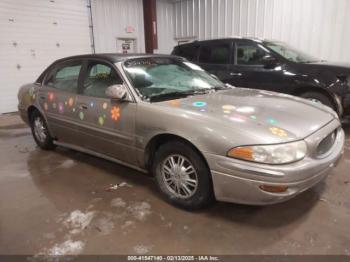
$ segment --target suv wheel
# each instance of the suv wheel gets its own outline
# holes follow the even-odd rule
[[[55,146],[53,142],[53,138],[50,135],[45,120],[39,111],[35,110],[31,115],[30,120],[31,130],[35,141],[39,147],[43,149],[48,150],[55,148]]]
[[[213,196],[212,185],[210,177],[210,171],[201,157],[198,153],[185,143],[177,141],[174,141],[161,145],[155,155],[155,159],[153,165],[153,172],[155,175],[157,184],[161,192],[167,201],[175,205],[183,208],[192,210],[201,208],[211,203],[214,198]]]

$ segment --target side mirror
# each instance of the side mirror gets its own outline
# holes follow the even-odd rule
[[[106,89],[106,92],[105,92],[107,96],[108,97],[112,99],[121,100],[125,99],[127,95],[127,90],[125,85],[123,84],[118,84],[110,86]]]
[[[262,61],[264,65],[265,68],[269,68],[270,69],[276,67],[277,63],[278,65],[278,60],[276,58],[269,55],[265,55],[262,59]]]

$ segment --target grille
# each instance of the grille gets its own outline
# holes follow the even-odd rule
[[[324,138],[319,144],[316,151],[317,155],[317,156],[321,156],[327,153],[332,147],[335,141],[337,134],[337,130],[334,130],[334,131]]]

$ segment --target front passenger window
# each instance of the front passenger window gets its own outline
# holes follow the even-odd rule
[[[113,68],[108,65],[103,64],[99,63],[94,63],[89,65],[87,72],[87,75],[84,81],[84,85],[83,94],[89,96],[105,98],[106,96],[105,92],[108,87],[112,85],[118,84],[122,84],[122,80]]]
[[[267,53],[262,49],[258,46],[247,43],[240,43],[236,45],[236,50],[237,64],[240,65],[263,65],[263,61],[262,60],[263,58]]]

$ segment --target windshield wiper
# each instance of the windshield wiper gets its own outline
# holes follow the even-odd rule
[[[150,102],[160,101],[161,100],[171,98],[179,98],[186,97],[192,95],[200,94],[204,94],[208,93],[208,90],[202,89],[200,90],[194,90],[179,92],[179,91],[167,93],[163,93],[150,96],[149,99]]]
[[[232,87],[224,86],[215,86],[209,89],[217,91],[221,90],[225,90],[232,89]]]

